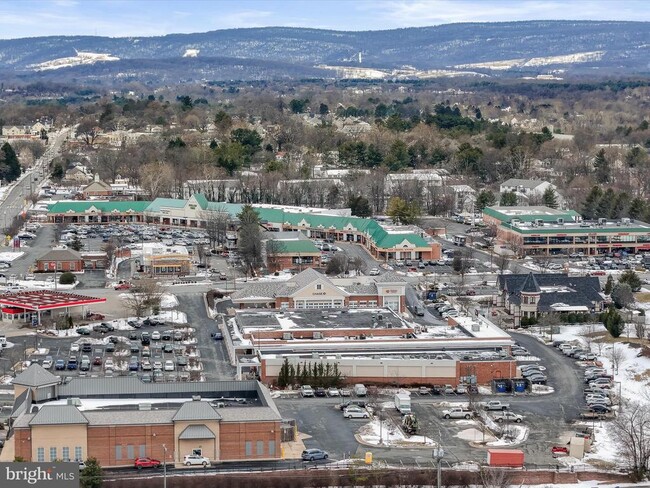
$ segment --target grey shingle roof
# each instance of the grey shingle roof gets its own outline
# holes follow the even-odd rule
[[[537,310],[544,311],[549,311],[552,304],[561,303],[571,306],[586,306],[591,309],[594,303],[602,302],[603,298],[600,294],[601,287],[598,278],[590,276],[582,277],[569,276],[561,273],[553,273],[549,274],[534,274],[534,278],[541,292]],[[520,304],[520,293],[529,278],[529,274],[513,274],[511,275],[499,275],[498,280],[498,289],[507,291],[509,303]],[[552,287],[564,288],[553,292]]]
[[[273,409],[266,407],[259,407],[229,408],[220,409],[220,411],[222,422],[258,421],[277,421],[281,420],[281,415]]]
[[[545,182],[541,180],[519,179],[511,178],[513,179],[509,179],[502,183],[502,186],[510,187],[515,186],[520,186],[531,189],[535,188]]]
[[[51,261],[77,261],[83,259],[80,253],[71,249],[52,249],[37,259],[44,262],[44,260]]]
[[[172,419],[174,421],[210,420],[217,420],[222,419],[220,415],[209,403],[201,401],[190,401],[192,402],[187,402],[182,405]]]
[[[204,439],[214,439],[216,436],[207,426],[203,425],[189,425],[183,430],[179,436],[179,440]]]
[[[154,424],[170,424],[177,411],[173,409],[163,409],[159,410],[110,410],[86,411],[84,414],[88,420],[90,426],[109,425],[131,425]]]
[[[355,283],[351,285],[345,286],[345,290],[352,295],[376,295],[378,292],[377,288],[376,283],[366,283],[365,284],[359,283]]]
[[[274,282],[253,282],[234,292],[230,295],[232,300],[242,299],[252,297],[263,297],[271,299],[275,298],[276,295],[284,289],[284,283]]]
[[[43,405],[34,416],[29,423],[30,426],[39,425],[50,425],[73,424],[87,424],[88,420],[79,410],[78,408],[72,405]]]
[[[394,272],[391,271],[375,277],[375,283],[401,283],[405,282],[404,278]]]
[[[32,363],[29,367],[14,378],[13,383],[21,386],[34,387],[39,387],[57,384],[60,380],[60,377],[49,372],[40,365],[36,363]]]
[[[540,288],[535,277],[532,272],[527,275],[519,291],[523,293],[540,293]]]

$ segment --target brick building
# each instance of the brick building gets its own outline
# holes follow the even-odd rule
[[[98,175],[95,175],[93,181],[82,189],[81,193],[84,199],[88,199],[94,197],[108,197],[113,196],[113,191],[112,187],[108,184],[100,180]]]
[[[374,277],[360,277],[352,279],[331,279],[315,270],[308,268],[285,282],[250,282],[242,289],[236,291],[230,296],[236,308],[318,309],[365,308],[389,308],[399,313],[405,310],[406,283],[397,274],[389,273]]]
[[[267,232],[268,238],[265,242],[266,259],[268,271],[272,273],[281,270],[290,269],[303,269],[307,267],[317,268],[321,266],[321,252],[312,241],[300,232]]]
[[[59,378],[35,363],[14,379],[15,399],[9,435],[4,449],[0,455],[0,461],[13,460],[17,455],[28,461],[74,460],[95,457],[103,467],[133,466],[134,458],[148,456],[181,466],[184,455],[196,453],[209,458],[213,462],[281,459],[280,415],[267,390],[258,381],[217,381],[197,383],[144,383],[134,377],[100,378],[75,378],[64,384]],[[212,398],[238,398],[246,401],[235,401],[228,409],[228,400],[208,401],[200,396]],[[164,403],[160,408],[150,408],[156,401]],[[124,398],[133,400],[132,405],[125,405]],[[163,444],[167,449],[166,459]]]
[[[84,258],[80,253],[71,249],[53,249],[36,260],[36,269],[41,272],[52,272],[56,271],[63,272],[81,272],[84,268]]]

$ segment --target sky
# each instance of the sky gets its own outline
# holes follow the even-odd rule
[[[615,20],[650,21],[650,0],[236,0],[0,0],[0,38],[5,39],[53,35],[94,35],[116,37],[136,37],[208,31],[221,29],[275,26],[304,27],[341,30],[374,30],[424,26],[461,22],[483,22],[533,20]]]

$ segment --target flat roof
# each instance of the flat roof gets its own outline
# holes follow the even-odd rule
[[[589,221],[575,222],[565,222],[563,225],[556,222],[546,222],[542,225],[533,225],[533,222],[519,222],[515,224],[503,222],[501,225],[525,234],[560,234],[564,232],[568,232],[580,234],[595,234],[604,233],[608,234],[617,233],[630,233],[630,232],[650,234],[650,224],[636,220],[628,222],[626,221],[608,220],[604,222]]]
[[[19,308],[36,311],[82,306],[106,302],[106,298],[100,298],[64,292],[52,291],[22,291],[24,292],[11,293],[0,295],[0,305],[2,306]]]

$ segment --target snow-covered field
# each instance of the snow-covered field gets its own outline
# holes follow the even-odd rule
[[[358,435],[362,442],[372,445],[380,445],[396,447],[411,447],[420,446],[424,447],[435,446],[436,444],[433,440],[427,437],[416,435],[408,437],[390,420],[384,420],[381,426],[379,420],[375,419],[363,426],[358,431]]]

